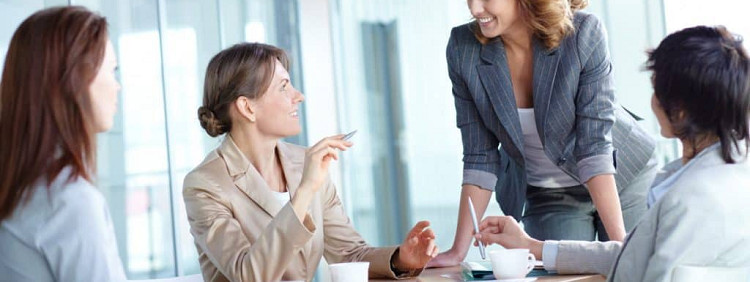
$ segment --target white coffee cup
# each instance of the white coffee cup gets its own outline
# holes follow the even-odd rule
[[[496,279],[515,279],[524,278],[534,267],[534,263],[536,259],[534,255],[530,253],[528,249],[500,249],[492,251],[489,255],[491,260],[493,273]]]
[[[368,281],[369,262],[350,262],[346,263],[338,263],[329,265],[329,269],[331,277],[331,282],[350,282],[364,282]]]

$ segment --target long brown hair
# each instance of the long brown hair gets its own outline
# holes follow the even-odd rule
[[[573,16],[576,11],[584,9],[588,4],[588,0],[517,0],[522,16],[535,36],[541,40],[546,48],[551,49],[558,47],[561,41],[574,30],[573,20]],[[475,36],[482,44],[486,44],[491,38],[487,38],[482,35],[476,21],[470,25],[473,31]]]
[[[89,87],[101,66],[105,53],[108,36],[106,19],[82,7],[71,6],[44,9],[35,13],[25,20],[14,33],[10,43],[0,84],[0,221],[10,217],[17,206],[25,202],[29,190],[38,179],[46,179],[48,185],[68,166],[71,171],[69,181],[80,177],[91,182],[95,167],[95,134],[93,125]]]
[[[253,99],[260,98],[266,91],[272,82],[276,60],[280,61],[283,67],[288,70],[290,63],[285,51],[274,46],[258,43],[239,43],[216,54],[208,64],[204,84],[203,104],[198,110],[198,115],[201,125],[210,136],[214,137],[230,131],[232,125],[229,113],[230,105],[241,96]]]

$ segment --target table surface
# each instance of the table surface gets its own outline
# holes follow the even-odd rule
[[[454,266],[455,267],[425,269],[418,277],[406,280],[398,280],[401,281],[463,281],[462,271],[460,266]],[[565,281],[588,282],[601,282],[607,280],[604,276],[596,274],[591,274],[587,275],[556,275],[537,277],[534,281]],[[368,281],[394,281],[392,280],[384,280],[372,279]],[[532,279],[527,279],[526,281],[532,281]]]

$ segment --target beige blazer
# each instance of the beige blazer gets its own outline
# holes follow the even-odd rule
[[[329,181],[316,193],[303,223],[298,220],[290,203],[281,205],[259,173],[240,151],[228,134],[221,145],[207,156],[203,162],[185,177],[183,193],[188,219],[195,242],[204,279],[208,281],[247,281],[312,280],[321,257],[325,256],[328,263],[359,261],[370,261],[369,277],[400,278],[390,269],[390,259],[398,247],[373,248],[367,245],[361,236],[354,229],[344,211],[334,185]],[[279,141],[276,148],[288,185],[292,198],[301,180],[305,151],[302,147]],[[403,278],[418,275],[421,269],[405,274]]]
[[[608,275],[609,281],[671,281],[674,269],[679,266],[748,267],[750,263],[750,170],[750,160],[744,159],[735,164],[725,164],[717,147],[697,159],[695,164],[685,170],[666,193],[649,210],[627,238],[624,244],[617,242],[605,242],[560,241],[556,266],[559,273],[597,273]],[[740,146],[745,147],[744,141]]]

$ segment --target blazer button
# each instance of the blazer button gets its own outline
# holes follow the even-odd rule
[[[562,157],[558,160],[557,165],[557,166],[561,166],[568,160],[564,157]]]

